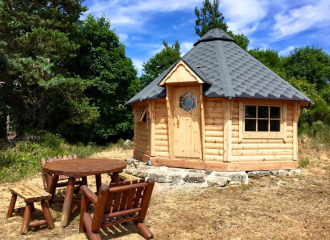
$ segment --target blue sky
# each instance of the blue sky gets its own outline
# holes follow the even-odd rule
[[[220,12],[222,12],[229,27],[235,33],[244,33],[250,40],[249,48],[271,48],[276,50],[282,55],[288,55],[293,48],[308,45],[321,47],[330,54],[330,0],[220,0]],[[196,17],[194,13],[195,6],[202,7],[202,0],[114,0],[110,1],[100,0],[88,0],[82,3],[90,9],[85,13],[98,17],[104,14],[110,19],[111,29],[115,29],[121,40],[126,46],[126,55],[131,58],[140,75],[142,71],[142,64],[163,48],[162,41],[166,40],[170,44],[178,40],[181,45],[181,50],[183,54],[190,50],[199,37],[194,31]]]

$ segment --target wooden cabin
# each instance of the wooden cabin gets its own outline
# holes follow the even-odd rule
[[[301,108],[309,106],[312,101],[238,46],[232,38],[220,29],[212,29],[195,43],[192,49],[127,103],[133,106],[133,111],[135,124],[134,137],[134,157],[146,161],[151,160],[152,165],[225,171],[236,171],[293,169],[297,168],[298,152],[298,123]]]

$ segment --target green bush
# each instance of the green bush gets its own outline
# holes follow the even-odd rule
[[[50,133],[46,133],[41,136],[39,141],[35,142],[29,141],[22,141],[11,144],[1,144],[0,155],[0,181],[17,181],[27,176],[40,173],[41,169],[40,162],[41,158],[45,158],[55,156],[59,156],[76,154],[81,158],[85,158],[102,149],[103,148],[91,145],[85,146],[81,144],[73,145],[66,144],[64,140]]]
[[[298,164],[298,168],[304,168],[308,166],[310,162],[308,158],[303,158],[299,160]]]

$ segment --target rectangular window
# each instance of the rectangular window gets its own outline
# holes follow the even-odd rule
[[[245,132],[280,132],[281,130],[281,107],[275,106],[261,106],[245,105],[244,115],[245,117],[244,124],[245,122]]]

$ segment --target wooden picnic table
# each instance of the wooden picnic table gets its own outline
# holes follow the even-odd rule
[[[86,176],[95,175],[96,180],[97,192],[101,185],[101,173],[113,173],[112,178],[112,182],[119,182],[119,173],[123,171],[124,168],[126,168],[126,163],[115,159],[94,159],[86,158],[84,159],[75,159],[68,161],[58,161],[50,162],[44,165],[43,166],[43,171],[50,174],[54,174],[53,180],[51,184],[49,192],[54,197],[56,186],[58,181],[59,175],[64,175],[69,177],[63,207],[61,221],[61,226],[66,227],[69,223],[70,216],[73,196],[73,192],[75,183],[75,179]]]

